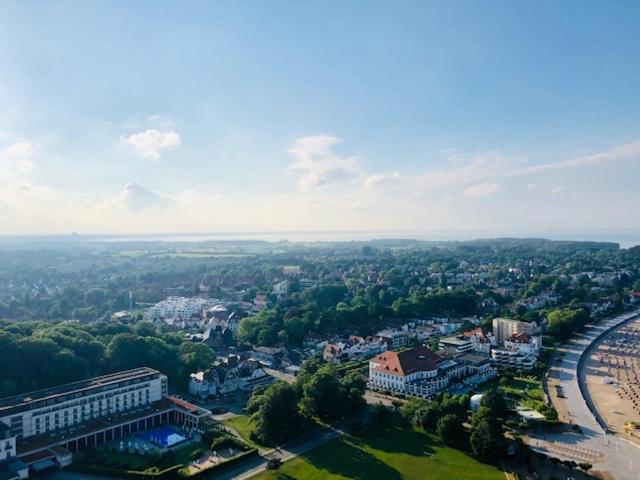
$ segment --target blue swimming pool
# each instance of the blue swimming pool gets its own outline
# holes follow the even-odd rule
[[[146,441],[164,448],[171,447],[187,440],[186,436],[185,436],[175,429],[168,426],[163,426],[139,434],[140,438]]]

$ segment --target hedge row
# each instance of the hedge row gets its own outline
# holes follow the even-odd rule
[[[124,471],[119,469],[112,468],[93,465],[72,465],[69,469],[78,472],[109,476],[117,478],[122,478],[142,480],[142,479],[165,480],[179,479],[178,472],[184,465],[175,465],[159,471],[142,471],[128,470]]]

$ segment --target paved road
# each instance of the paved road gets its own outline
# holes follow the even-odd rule
[[[556,457],[582,462],[592,463],[595,470],[610,472],[616,480],[640,480],[640,447],[620,437],[605,432],[588,407],[578,382],[581,377],[578,368],[582,370],[583,366],[579,361],[586,349],[599,337],[611,328],[621,324],[638,315],[640,310],[607,320],[596,326],[589,326],[585,332],[577,336],[558,350],[564,354],[549,370],[549,382],[551,390],[556,382],[562,385],[566,399],[559,398],[551,392],[551,398],[559,412],[566,412],[564,421],[578,426],[579,430],[568,429],[557,433],[546,433],[531,439],[531,446]]]

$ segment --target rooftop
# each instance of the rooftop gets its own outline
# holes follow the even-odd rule
[[[465,346],[469,344],[469,339],[465,337],[461,337],[451,336],[453,337],[449,337],[441,339],[440,342],[444,344],[448,344],[461,346]]]
[[[520,334],[515,334],[511,335],[507,340],[510,342],[527,344],[525,343],[531,343],[532,338],[528,335],[523,333],[518,333]]]
[[[70,393],[103,386],[123,381],[130,380],[147,375],[158,374],[158,371],[147,367],[138,368],[88,379],[35,391],[7,397],[0,399],[0,415],[6,409],[17,406],[29,404],[29,403],[46,399],[50,399]]]
[[[375,357],[372,361],[379,363],[375,370],[387,373],[405,376],[421,371],[431,371],[436,369],[443,362],[443,358],[426,347],[422,346],[400,352],[387,351]]]

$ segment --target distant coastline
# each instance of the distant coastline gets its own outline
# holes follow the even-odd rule
[[[253,241],[301,243],[312,242],[338,242],[384,240],[408,240],[441,242],[446,241],[460,241],[487,240],[501,238],[536,238],[560,241],[576,241],[611,242],[619,244],[622,249],[640,245],[640,230],[600,231],[596,230],[572,231],[549,231],[545,232],[525,231],[504,232],[470,231],[397,232],[389,231],[299,231],[188,233],[119,234],[89,235],[80,234],[66,235],[13,235],[0,236],[0,244],[27,243],[65,243],[73,241],[106,242],[187,242],[223,241]]]

